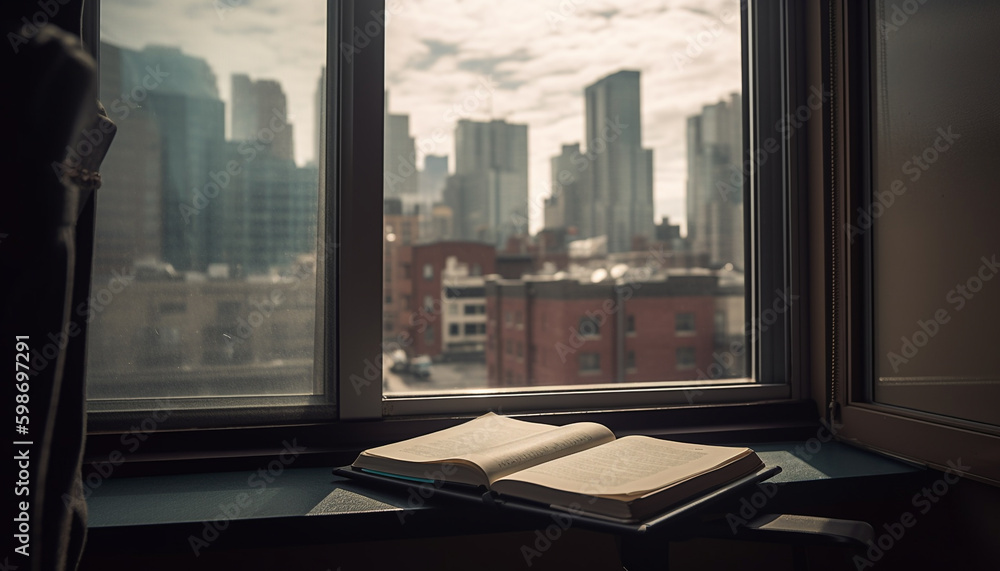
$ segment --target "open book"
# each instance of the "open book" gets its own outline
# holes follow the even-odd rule
[[[764,466],[757,454],[748,448],[741,448],[688,444],[641,436],[626,436],[619,439],[604,425],[588,422],[557,426],[528,422],[489,413],[463,424],[430,434],[364,451],[352,465],[352,469],[412,480],[483,486],[501,495],[547,504],[554,508],[630,521],[640,521],[678,503],[753,473]]]

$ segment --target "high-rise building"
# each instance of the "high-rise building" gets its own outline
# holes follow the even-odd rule
[[[587,183],[588,169],[580,167],[579,157],[581,157],[580,146],[578,143],[570,145],[563,145],[561,154],[551,158],[551,195],[545,200],[544,215],[544,229],[565,229],[568,236],[576,236],[583,223],[584,212],[588,210],[589,203],[583,199],[582,192]]]
[[[687,184],[687,240],[693,254],[706,254],[711,265],[722,266],[730,262],[737,269],[744,268],[742,169],[740,164],[742,145],[742,107],[740,94],[733,94],[729,100],[704,106],[700,114],[687,118],[688,179]]]
[[[423,170],[420,174],[419,189],[421,196],[433,203],[441,200],[448,175],[448,155],[426,155],[424,158],[424,166]]]
[[[232,276],[268,273],[272,267],[287,267],[293,263],[298,255],[314,251],[316,247],[319,171],[315,166],[298,167],[292,162],[263,153],[251,160],[239,154],[240,142],[227,142],[228,154],[226,164],[240,164],[240,172],[230,177],[229,183],[210,208],[221,210],[224,214],[221,223],[213,230],[219,233],[218,240],[223,246],[211,262],[228,265]]]
[[[389,113],[389,95],[386,91],[384,109],[384,149],[383,164],[384,196],[388,197],[406,195],[414,198],[418,189],[418,175],[416,163],[416,153],[415,140],[409,133],[409,115]]]
[[[272,80],[252,80],[246,74],[232,74],[232,139],[239,141],[250,140],[267,146],[270,154],[277,158],[294,162],[293,128],[287,121],[287,100],[279,82]]]
[[[176,47],[150,46],[138,51],[103,44],[102,52],[110,58],[117,54],[117,71],[102,78],[102,88],[111,103],[109,111],[119,124],[119,135],[126,141],[135,141],[134,145],[116,144],[102,173],[105,183],[102,194],[120,196],[145,212],[142,234],[148,237],[154,232],[159,232],[159,253],[155,257],[174,266],[178,270],[205,270],[215,259],[222,246],[218,232],[223,212],[203,202],[205,189],[213,193],[211,174],[226,167],[219,163],[224,142],[224,104],[219,97],[215,75],[205,60],[187,55]],[[137,86],[144,86],[142,101],[125,99],[121,95],[135,90]],[[111,243],[99,238],[99,251]],[[135,251],[134,260],[144,256],[143,252]],[[154,215],[159,217],[158,223],[151,222]],[[148,88],[151,79],[159,82]],[[156,241],[146,240],[147,245]]]
[[[586,154],[583,159],[590,163],[587,179],[588,188],[583,197],[587,210],[582,217],[581,237],[588,238],[606,235],[609,252],[631,251],[634,238],[652,239],[654,233],[653,210],[653,175],[652,150],[642,148],[640,97],[640,72],[631,70],[622,70],[607,76],[585,88]]]
[[[481,122],[462,119],[458,123],[455,133],[456,157],[456,175],[448,179],[445,191],[445,203],[453,210],[456,238],[490,242],[503,247],[509,236],[528,232],[528,148],[527,125],[506,123],[503,119]]]
[[[102,164],[103,186],[95,196],[97,203],[96,241],[100,246],[94,253],[94,283],[104,283],[114,271],[120,272],[142,259],[161,260],[163,160],[159,125],[149,105],[126,105],[123,96],[133,90],[136,77],[135,58],[132,52],[107,43],[101,43],[100,99],[109,106],[108,113],[119,123],[112,150]]]

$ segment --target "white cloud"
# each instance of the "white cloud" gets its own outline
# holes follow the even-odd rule
[[[550,157],[560,152],[560,145],[584,139],[583,87],[621,68],[641,70],[644,145],[654,149],[656,214],[683,220],[685,178],[685,118],[741,87],[739,0],[506,0],[497,3],[474,0],[388,0],[401,8],[391,16],[386,37],[386,79],[392,112],[410,114],[412,135],[428,141],[437,129],[445,132],[447,140],[427,149],[436,154],[454,155],[452,137],[454,121],[445,117],[449,109],[466,101],[487,74],[502,83],[490,100],[478,102],[467,116],[482,119],[492,116],[529,124],[529,177],[533,202],[548,191]],[[325,2],[254,0],[192,0],[165,2],[106,0],[102,4],[102,38],[136,50],[150,44],[178,45],[186,53],[206,59],[217,74],[221,96],[228,102],[231,73],[249,73],[254,79],[276,79],[284,86],[295,128],[296,155],[300,163],[312,158],[315,89],[326,50]],[[680,68],[676,61],[689,50],[701,52]],[[233,6],[220,15],[216,4]],[[531,221],[535,229],[542,223],[540,217]]]
[[[387,39],[387,83],[393,112],[411,114],[411,129],[418,140],[443,127],[449,136],[434,152],[453,155],[452,124],[441,119],[446,106],[459,102],[475,87],[476,78],[487,72],[506,83],[493,94],[492,116],[529,124],[529,177],[533,204],[546,193],[550,177],[549,159],[560,152],[560,145],[584,139],[583,87],[618,69],[639,69],[642,73],[643,144],[654,149],[656,215],[683,220],[686,171],[685,118],[741,87],[740,18],[738,0],[712,0],[697,2],[658,0],[508,0],[498,3],[452,0],[399,0],[404,9],[390,23]],[[469,114],[474,118],[488,118],[491,107],[484,105]],[[533,209],[533,229],[541,225],[539,209]],[[447,46],[447,50],[432,50],[430,45]]]

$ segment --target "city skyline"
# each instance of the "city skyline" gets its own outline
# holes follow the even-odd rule
[[[400,0],[387,20],[386,88],[394,94],[390,113],[409,113],[414,137],[419,143],[440,128],[445,136],[429,154],[452,155],[454,126],[458,118],[480,120],[492,118],[530,124],[529,186],[531,231],[542,228],[543,204],[549,185],[548,163],[563,145],[583,139],[583,87],[624,66],[642,71],[644,143],[654,151],[655,219],[665,215],[678,222],[685,220],[685,117],[699,112],[702,105],[741,90],[740,7],[736,0],[632,2],[595,0],[567,12],[556,2],[512,1],[494,9],[450,0]],[[189,0],[156,7],[155,18],[149,6],[110,0],[102,12],[102,36],[108,41],[136,50],[150,44],[182,44],[184,53],[205,58],[221,79],[237,73],[281,82],[288,96],[289,122],[295,124],[295,163],[303,165],[315,155],[315,88],[325,62],[326,6],[287,4],[271,0],[222,7]],[[495,87],[490,96],[446,121],[442,116],[492,76]],[[229,81],[220,80],[219,95],[227,104],[231,101]],[[233,45],[234,33],[251,40]]]

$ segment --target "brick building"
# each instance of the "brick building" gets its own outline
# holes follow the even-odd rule
[[[407,247],[416,243],[419,237],[419,221],[416,215],[404,213],[402,202],[399,198],[388,198],[384,200],[383,213],[383,261],[385,265],[383,273],[383,338],[394,338],[407,328],[409,311],[405,306],[405,299],[397,292],[408,292],[411,287],[409,276],[401,269],[405,268],[408,261],[401,256],[408,255]]]
[[[627,281],[618,287],[613,281],[595,283],[573,279],[506,280],[492,275],[486,282],[487,330],[486,360],[488,382],[491,387],[612,383],[695,379],[711,365],[716,347],[714,331],[717,308],[716,291],[719,279],[714,275],[690,274],[649,281]]]
[[[488,243],[465,241],[442,241],[432,243],[398,247],[396,258],[390,270],[399,277],[393,279],[393,290],[384,294],[400,301],[398,312],[395,316],[397,330],[409,333],[408,350],[411,356],[427,355],[438,359],[445,353],[444,338],[441,329],[447,325],[442,318],[445,306],[445,287],[465,286],[468,279],[495,273],[496,248]],[[465,279],[451,282],[444,275],[450,258],[454,258],[452,265],[465,265],[467,269]],[[384,335],[387,340],[394,339],[399,336]]]

